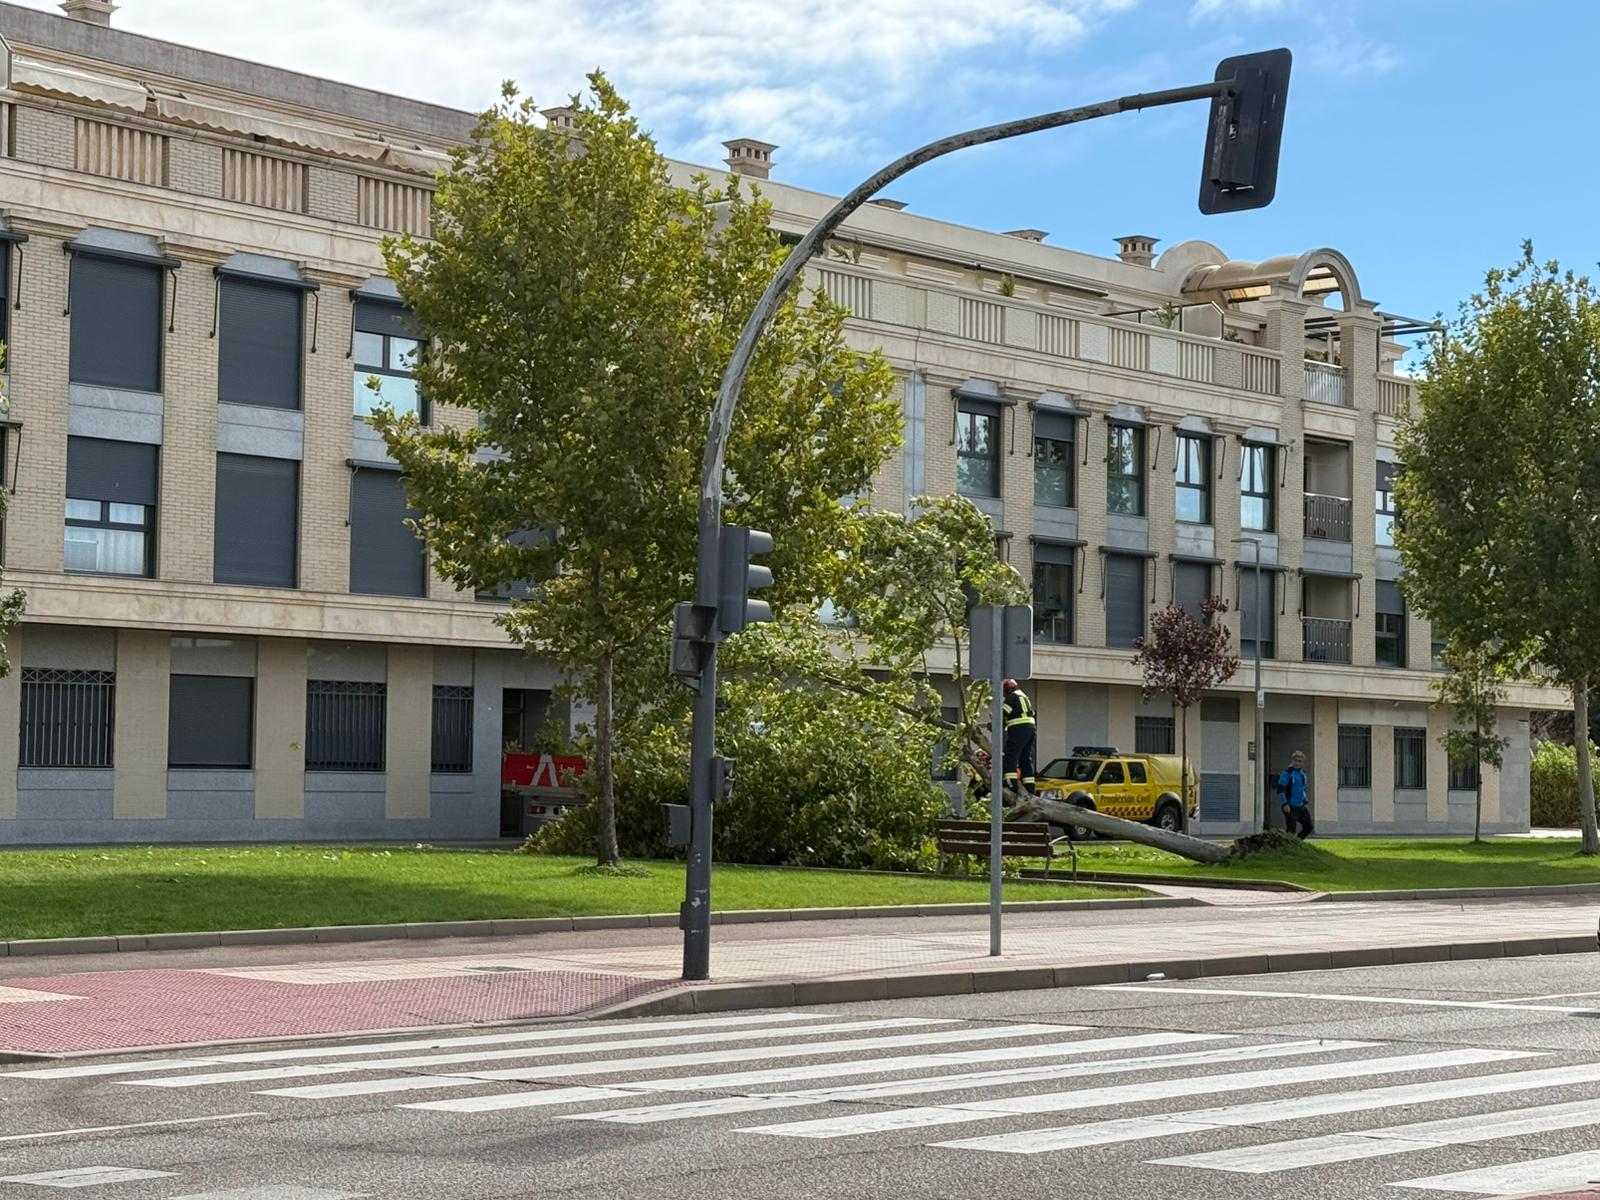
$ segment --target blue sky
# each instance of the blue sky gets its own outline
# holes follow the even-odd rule
[[[1150,233],[1166,244],[1201,236],[1243,259],[1330,245],[1350,255],[1368,295],[1389,310],[1422,317],[1453,308],[1493,264],[1511,261],[1526,236],[1543,255],[1589,271],[1596,257],[1594,126],[1590,116],[1600,5],[1582,0],[1008,0],[642,0],[276,0],[269,6],[202,0],[124,0],[117,27],[469,108],[482,107],[508,77],[545,104],[560,103],[594,66],[611,74],[670,154],[715,163],[723,139],[745,135],[779,143],[775,178],[820,190],[842,190],[900,151],[961,128],[1122,94],[1208,80],[1224,55],[1285,44],[1296,56],[1277,201],[1265,211],[1204,219],[1195,208],[1205,105],[1124,116],[965,154],[923,169],[890,190],[918,212],[997,230],[1040,227],[1053,243],[1108,254],[1117,234]],[[20,0],[51,10],[55,0]]]

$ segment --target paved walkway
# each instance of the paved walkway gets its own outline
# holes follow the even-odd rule
[[[223,948],[94,956],[0,959],[0,1052],[59,1053],[572,1016],[677,987],[682,941],[674,928],[554,933],[518,938]],[[1234,904],[1209,892],[1210,908],[1007,914],[1004,958],[990,959],[984,917],[893,918],[719,926],[713,930],[713,969],[718,983],[852,980],[1021,968],[1143,964],[1153,971],[1178,960],[1496,942],[1515,939],[1594,938],[1600,902],[1588,897],[1440,902],[1310,903],[1292,894]]]

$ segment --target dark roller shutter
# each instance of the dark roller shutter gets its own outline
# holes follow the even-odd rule
[[[170,680],[169,738],[169,767],[178,768],[247,769],[252,765],[254,679],[246,677],[171,675]]]
[[[361,299],[356,301],[353,316],[354,326],[357,331],[414,339],[421,338],[417,326],[408,308],[400,303]]]
[[[1376,465],[1377,473],[1377,491],[1393,491],[1394,483],[1400,472],[1398,464],[1379,460]]]
[[[350,591],[357,593],[423,597],[426,583],[424,545],[404,523],[406,518],[421,515],[408,508],[399,473],[359,468],[354,474],[351,531]]]
[[[1199,563],[1180,562],[1176,564],[1174,578],[1174,604],[1198,620],[1203,618],[1202,605],[1212,595],[1210,566]]]
[[[301,408],[303,301],[300,289],[249,280],[226,278],[221,283],[219,318],[219,399],[224,402],[288,409]]]
[[[214,582],[255,586],[296,587],[297,581],[298,511],[299,464],[294,461],[228,454],[218,454],[214,541]]]
[[[1076,418],[1063,414],[1044,411],[1036,411],[1035,416],[1034,433],[1036,437],[1062,441],[1072,443],[1075,439]]]
[[[71,263],[71,301],[70,380],[76,383],[152,392],[161,391],[163,270],[159,266],[76,253]]]
[[[1259,613],[1255,608],[1256,580],[1254,570],[1246,569],[1241,573],[1239,606],[1242,642],[1253,642],[1259,634],[1264,656],[1271,652],[1275,645],[1276,615],[1275,591],[1276,577],[1273,573],[1262,572],[1260,580],[1261,606]]]
[[[1381,580],[1377,582],[1376,596],[1378,612],[1388,614],[1402,614],[1406,612],[1403,596],[1398,585],[1393,582]]]
[[[1144,578],[1146,563],[1145,559],[1121,555],[1107,555],[1105,562],[1106,622],[1106,643],[1108,647],[1129,648],[1145,633],[1145,613]]]
[[[158,448],[148,444],[79,437],[68,437],[67,498],[131,504],[156,505]]]

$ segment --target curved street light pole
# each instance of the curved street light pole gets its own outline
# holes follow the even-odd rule
[[[758,342],[786,295],[823,242],[859,207],[888,184],[921,165],[955,151],[1120,113],[1230,95],[1237,83],[1232,78],[1186,87],[1138,94],[967,131],[934,141],[888,164],[841,198],[795,246],[773,277],[742,330],[724,374],[710,420],[702,470],[695,604],[714,609],[718,599],[720,534],[725,452],[735,407]],[[691,981],[709,979],[711,875],[711,801],[718,784],[711,778],[717,698],[715,640],[706,654],[694,705],[691,753],[691,833],[682,924],[685,932],[683,978]]]

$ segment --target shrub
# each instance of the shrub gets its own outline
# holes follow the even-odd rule
[[[1552,742],[1538,742],[1533,749],[1530,774],[1530,822],[1535,827],[1565,828],[1578,826],[1579,822],[1577,758],[1576,747]],[[1600,751],[1592,750],[1592,766],[1596,784],[1596,793],[1600,795]]]

